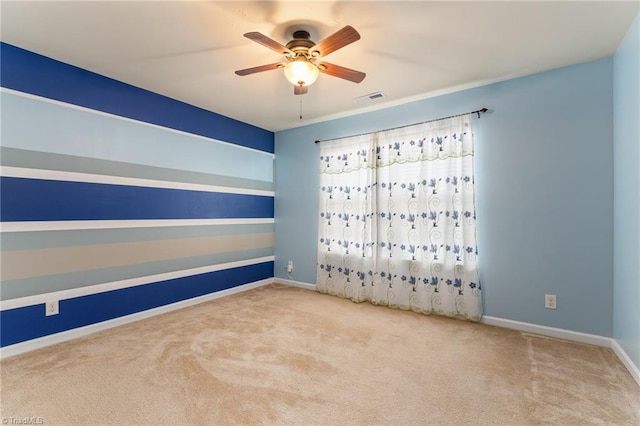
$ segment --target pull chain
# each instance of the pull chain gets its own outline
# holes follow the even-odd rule
[[[301,121],[302,119],[302,96],[300,96],[300,115],[299,117]]]

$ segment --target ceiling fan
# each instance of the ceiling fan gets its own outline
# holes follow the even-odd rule
[[[284,46],[278,42],[258,32],[251,32],[244,34],[244,36],[272,50],[284,55],[285,61],[235,71],[236,75],[243,76],[265,71],[282,68],[286,77],[294,86],[294,95],[307,94],[309,85],[315,82],[320,72],[326,74],[354,82],[359,83],[366,77],[365,73],[323,61],[319,59],[339,49],[360,39],[360,35],[352,26],[346,26],[317,43],[310,40],[310,33],[304,30],[298,30],[293,33],[293,39]]]

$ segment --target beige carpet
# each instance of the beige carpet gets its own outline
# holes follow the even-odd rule
[[[41,417],[46,424],[193,424],[238,425],[261,424],[286,425],[518,425],[541,424],[568,425],[640,425],[640,389],[610,349],[547,338],[496,327],[360,304],[300,289],[265,287],[152,318],[4,360],[0,365],[3,418]]]

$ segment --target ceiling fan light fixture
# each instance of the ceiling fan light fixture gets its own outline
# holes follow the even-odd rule
[[[290,83],[294,85],[294,95],[303,95],[308,93],[308,86],[314,83],[321,73],[356,83],[360,83],[365,77],[365,73],[322,61],[316,62],[325,56],[339,49],[360,39],[359,33],[352,27],[348,25],[317,43],[312,41],[308,32],[304,30],[298,30],[293,33],[293,40],[289,41],[286,46],[258,32],[249,32],[244,34],[245,37],[274,51],[284,56],[285,61],[234,71],[237,75],[244,76],[276,69],[283,69],[285,76]]]
[[[308,86],[314,83],[318,77],[320,70],[304,56],[298,56],[295,60],[286,64],[284,68],[284,74],[288,81],[294,85],[299,86]]]

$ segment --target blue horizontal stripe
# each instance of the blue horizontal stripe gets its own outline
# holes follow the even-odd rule
[[[274,154],[274,133],[267,130],[139,88],[17,47],[6,43],[0,43],[0,72],[2,76],[1,83],[3,87],[117,115],[244,146]]]
[[[266,262],[258,264],[218,271],[101,293],[59,301],[59,315],[45,317],[43,304],[7,310],[0,312],[0,346],[6,346],[132,314],[188,299],[208,294],[273,277],[273,262]]]
[[[274,218],[274,198],[265,196],[208,192],[118,185],[7,177],[1,177],[0,184],[2,189],[0,197],[0,216],[2,221],[49,221],[74,220],[180,219],[247,218]]]

